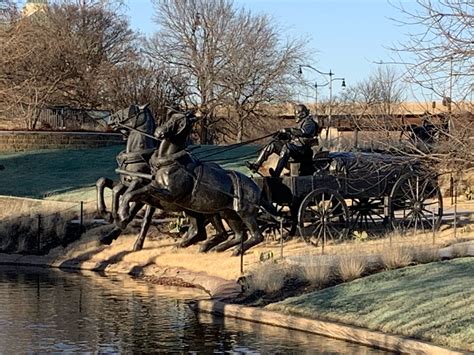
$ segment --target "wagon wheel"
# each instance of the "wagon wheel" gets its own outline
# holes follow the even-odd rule
[[[281,224],[276,219],[271,217],[265,212],[259,211],[257,218],[262,234],[268,234],[276,236],[281,234]],[[272,203],[275,208],[279,217],[283,217],[283,232],[286,233],[287,237],[291,235],[292,219],[290,209],[288,205],[282,204]]]
[[[433,229],[437,230],[441,224],[443,208],[441,192],[435,179],[429,177],[419,176],[411,173],[401,177],[394,185],[391,194],[391,208],[392,224],[394,228],[405,229],[413,228],[428,231]]]
[[[384,214],[384,202],[383,198],[352,198],[352,204],[349,208],[352,220],[351,225],[352,229],[363,229],[367,230],[382,227],[386,221]]]
[[[312,191],[305,197],[300,206],[298,214],[298,226],[300,234],[307,242],[317,246],[322,241],[325,245],[328,240],[337,241],[343,239],[348,235],[349,229],[349,214],[347,206],[344,200],[340,194],[332,189],[321,188]]]

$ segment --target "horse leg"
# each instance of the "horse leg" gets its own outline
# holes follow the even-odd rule
[[[140,233],[137,239],[134,244],[133,250],[136,251],[142,250],[145,238],[149,228],[154,212],[157,209],[149,205],[146,206],[145,214],[142,221]]]
[[[241,219],[236,215],[231,215],[225,216],[226,221],[230,227],[234,232],[234,236],[226,241],[222,243],[217,245],[210,250],[221,252],[226,250],[241,243],[243,237],[245,241],[246,237],[247,239],[247,234],[245,229],[245,225],[243,224]]]
[[[105,203],[104,194],[105,188],[113,189],[115,184],[113,180],[103,177],[97,180],[96,185],[97,208],[97,211],[99,215],[100,216],[106,220],[110,220],[111,218],[111,213],[107,211],[106,205]]]
[[[248,216],[241,216],[242,220],[249,230],[251,237],[243,243],[243,249],[241,245],[240,245],[235,249],[232,255],[237,256],[254,246],[262,242],[264,238],[259,229],[256,219],[252,214]]]
[[[117,212],[118,218],[116,222],[117,226],[122,227],[120,228],[125,228],[128,223],[131,219],[130,207],[130,203],[146,199],[143,198],[157,190],[150,184],[136,190],[127,189],[127,191],[123,196]]]
[[[113,187],[112,194],[112,205],[111,210],[112,210],[110,223],[113,221],[117,221],[118,217],[117,212],[120,201],[120,198],[127,189],[127,187],[122,183],[118,183]]]
[[[228,236],[228,235],[227,231],[226,231],[221,218],[218,214],[217,214],[210,216],[210,221],[216,231],[216,235],[206,241],[201,247],[199,251],[202,252],[206,252],[208,251],[217,245],[227,240]]]
[[[115,228],[110,232],[99,240],[101,244],[103,244],[110,245],[113,241],[119,237],[123,230],[128,224],[136,215],[143,206],[143,203],[136,203],[131,210],[130,215],[130,219],[127,221],[125,221],[126,225],[122,228],[119,226],[115,226]]]
[[[184,248],[189,246],[195,244],[200,241],[206,240],[207,234],[205,227],[205,216],[201,214],[195,214],[187,212],[186,213],[191,223],[191,227],[182,241],[179,245],[179,247]]]

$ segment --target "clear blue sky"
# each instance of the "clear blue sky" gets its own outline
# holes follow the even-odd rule
[[[388,49],[384,48],[405,40],[405,33],[409,29],[400,27],[389,18],[402,16],[398,10],[386,0],[233,0],[237,6],[243,6],[255,12],[270,14],[284,31],[294,37],[310,38],[309,46],[312,51],[310,61],[319,69],[326,72],[331,69],[338,77],[345,77],[348,85],[354,84],[368,76],[376,67],[375,62],[381,61],[389,62],[392,54]],[[151,0],[127,0],[129,14],[133,27],[146,34],[152,34],[157,28],[152,19],[154,11]],[[324,82],[324,77],[317,77],[308,69],[304,74],[311,81]],[[401,0],[403,6],[413,8],[415,1]],[[336,94],[338,89],[334,83]],[[397,5],[399,0],[393,0]]]

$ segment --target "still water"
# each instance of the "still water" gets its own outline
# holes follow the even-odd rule
[[[188,307],[188,300],[204,295],[156,286],[124,276],[105,277],[95,274],[79,274],[46,269],[9,267],[0,266],[0,352],[5,354],[31,352],[142,352],[180,352],[211,353],[215,352],[246,353],[383,353],[378,350],[300,332],[292,332],[278,328],[229,319],[224,320],[207,315],[197,315]]]

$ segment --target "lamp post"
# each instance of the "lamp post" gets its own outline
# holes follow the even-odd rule
[[[299,69],[298,71],[300,75],[303,73],[302,68],[307,68],[312,70],[316,72],[321,75],[329,76],[329,80],[325,84],[319,85],[315,82],[315,88],[316,92],[315,96],[317,102],[317,88],[324,86],[329,86],[329,102],[328,123],[328,127],[326,133],[326,137],[328,136],[329,128],[331,124],[332,118],[332,107],[333,91],[333,87],[332,85],[333,81],[340,80],[342,81],[342,87],[345,88],[346,86],[345,82],[345,78],[336,78],[332,77],[335,75],[331,70],[328,72],[323,72],[315,68],[310,65],[299,65]]]

